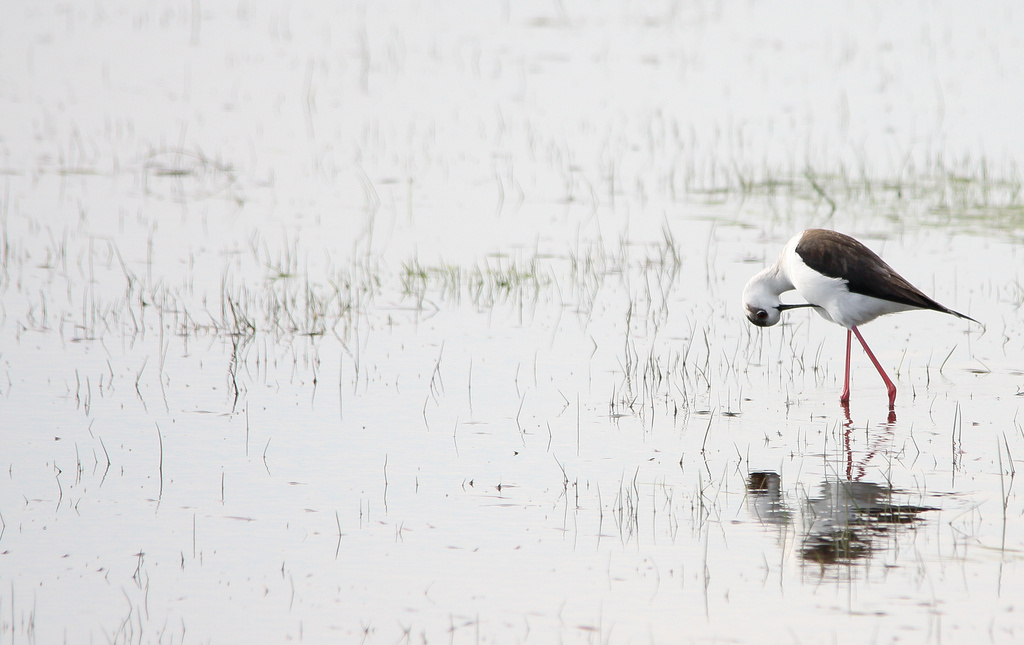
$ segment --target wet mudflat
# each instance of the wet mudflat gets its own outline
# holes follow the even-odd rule
[[[1024,300],[1020,158],[1021,23],[1008,4],[958,7],[681,5],[376,3],[353,7],[196,3],[105,4],[31,6],[0,25],[2,73],[0,149],[0,640],[7,642],[924,642],[1016,642],[1022,629],[1024,506],[1014,474],[1024,454]],[[805,309],[787,312],[784,326],[758,330],[743,318],[739,293],[795,232],[814,225],[853,233],[934,298],[985,323],[920,312],[890,315],[862,330],[899,389],[894,420],[875,369],[855,346],[852,405],[841,408],[844,331]]]

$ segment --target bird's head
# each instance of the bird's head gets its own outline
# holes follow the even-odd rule
[[[760,327],[766,327],[775,325],[780,321],[782,312],[789,309],[816,306],[812,304],[786,304],[781,302],[780,295],[781,291],[792,289],[792,285],[779,279],[775,267],[770,267],[750,280],[745,287],[743,294],[743,300],[745,315],[751,323]]]
[[[799,304],[783,304],[779,295],[794,288],[780,257],[780,261],[766,268],[752,278],[746,285],[743,292],[743,300],[745,315],[751,323],[760,327],[766,327],[775,325],[780,321],[782,312],[788,309],[817,306],[809,303]]]
[[[744,311],[746,316],[751,323],[760,327],[772,326],[778,323],[781,318],[782,304],[778,294],[771,291],[765,284],[754,279],[749,282],[744,290],[743,297]]]

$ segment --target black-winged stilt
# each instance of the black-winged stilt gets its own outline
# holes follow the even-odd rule
[[[885,383],[888,391],[890,410],[894,409],[896,388],[866,343],[858,327],[882,315],[917,309],[927,309],[949,314],[978,323],[974,319],[943,306],[909,283],[875,253],[854,238],[831,230],[807,229],[789,241],[776,262],[753,277],[744,288],[743,299],[746,316],[755,325],[765,327],[777,324],[784,310],[801,307],[813,307],[824,318],[847,328],[846,360],[844,386],[840,402],[848,405],[850,394],[849,378],[850,374],[851,335],[855,334]],[[795,289],[808,302],[803,304],[783,304],[779,294]]]

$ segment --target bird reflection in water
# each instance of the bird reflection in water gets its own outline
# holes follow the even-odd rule
[[[849,564],[869,556],[875,551],[875,543],[891,535],[893,531],[907,530],[921,520],[920,514],[937,508],[908,504],[899,499],[907,494],[886,484],[838,479],[827,479],[819,485],[817,494],[801,501],[799,515],[803,527],[800,552],[804,560],[822,565]],[[756,471],[748,475],[747,488],[751,512],[765,525],[785,526],[792,523],[796,514],[788,505],[784,497],[780,474],[769,471]]]
[[[911,495],[887,484],[863,481],[866,471],[866,463],[880,450],[877,444],[864,453],[863,458],[855,462],[851,442],[852,423],[846,419],[843,448],[846,478],[827,478],[819,484],[816,494],[804,497],[793,509],[787,502],[780,475],[772,471],[755,471],[748,474],[747,489],[750,512],[764,525],[789,526],[798,517],[802,528],[799,552],[804,561],[821,565],[851,564],[869,557],[878,549],[877,545],[898,532],[910,530],[923,519],[920,514],[936,508],[912,504],[906,499]],[[883,434],[887,437],[892,430],[889,426]]]
[[[781,476],[777,473],[769,471],[758,471],[749,474],[747,484],[749,506],[753,514],[764,524],[787,525],[792,521],[792,515],[783,498],[781,487]]]
[[[869,482],[838,480],[825,480],[819,487],[819,495],[805,500],[805,521],[806,531],[800,553],[804,559],[824,565],[850,562],[871,555],[875,542],[902,528],[908,528],[920,519],[919,514],[934,508],[903,503],[897,498],[903,494],[891,486]]]

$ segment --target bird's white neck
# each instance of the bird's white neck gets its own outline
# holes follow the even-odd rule
[[[766,268],[751,279],[747,286],[747,290],[751,291],[755,291],[761,294],[773,294],[776,298],[782,293],[794,289],[794,286],[788,276],[779,262],[776,263]]]

